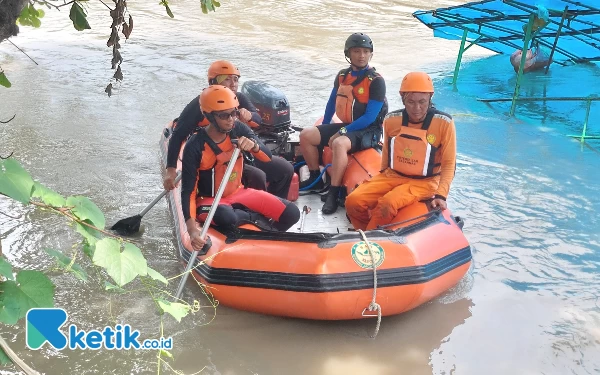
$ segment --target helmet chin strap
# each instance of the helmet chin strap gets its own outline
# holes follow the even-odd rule
[[[210,113],[206,115],[206,116],[209,121],[209,124],[215,128],[219,133],[226,134],[230,133],[233,129],[232,127],[230,130],[226,130],[220,127],[217,122],[215,116],[211,113]]]
[[[233,129],[233,128],[229,130],[226,130],[222,128],[215,122],[213,125],[214,125],[216,129],[219,133],[226,134],[230,133]]]

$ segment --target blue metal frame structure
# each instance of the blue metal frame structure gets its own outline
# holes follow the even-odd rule
[[[583,1],[567,0],[484,0],[457,6],[416,12],[412,15],[434,31],[434,36],[452,40],[461,40],[460,47],[452,81],[453,89],[457,90],[458,75],[462,59],[463,53],[474,44],[498,53],[510,54],[517,50],[522,51],[513,97],[509,99],[481,99],[487,102],[511,100],[510,116],[514,115],[517,103],[521,101],[574,100],[586,101],[587,107],[582,134],[577,136],[582,142],[586,139],[600,139],[600,137],[586,135],[591,102],[599,99],[595,97],[567,98],[519,98],[520,85],[526,58],[526,52],[533,44],[550,48],[550,61],[546,67],[546,74],[551,63],[562,65],[600,61],[600,8],[592,5],[592,0]],[[541,5],[547,13],[546,25],[536,29],[536,23]]]

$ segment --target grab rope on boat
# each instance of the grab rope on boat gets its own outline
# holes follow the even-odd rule
[[[376,263],[374,255],[370,244],[364,232],[359,229],[359,233],[361,234],[362,238],[366,244],[370,254],[372,262],[374,281],[373,295],[372,300],[368,307],[363,311],[363,317],[366,310],[367,311],[377,311],[377,322],[375,330],[373,334],[369,336],[374,339],[377,335],[380,327],[381,319],[382,314],[380,305],[376,303],[377,283]]]

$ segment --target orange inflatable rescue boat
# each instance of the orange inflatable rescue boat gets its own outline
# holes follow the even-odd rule
[[[353,231],[342,206],[333,215],[321,216],[320,209],[322,205],[320,194],[300,195],[295,203],[304,210],[300,222],[287,232],[264,231],[248,223],[234,231],[220,231],[212,227],[207,231],[213,242],[207,253],[198,256],[193,273],[195,278],[209,287],[212,294],[221,304],[238,309],[272,315],[323,320],[343,320],[377,316],[377,312],[368,311],[376,287],[376,300],[383,316],[398,314],[414,308],[434,298],[458,283],[468,270],[471,263],[471,248],[462,231],[463,220],[451,214],[450,210],[434,211],[427,202],[418,202],[400,211],[393,224],[386,228],[364,232],[364,238],[359,232]],[[368,149],[351,155],[343,183],[348,193],[365,180],[378,173],[381,156],[377,149]],[[181,208],[180,185],[167,194],[170,211],[173,215],[180,259],[187,263],[192,251]],[[162,166],[166,163],[168,139],[171,133],[170,123],[161,134],[160,146]],[[327,147],[323,155],[325,161],[330,156]],[[371,243],[371,253],[365,241]],[[374,271],[378,279],[375,286]]]

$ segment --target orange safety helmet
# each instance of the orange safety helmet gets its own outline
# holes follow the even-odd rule
[[[409,92],[413,92],[434,93],[434,88],[433,83],[431,79],[427,73],[421,72],[409,72],[403,79],[401,83],[400,90],[400,94]]]
[[[216,82],[214,81],[218,75],[235,75],[239,77],[241,76],[239,69],[230,62],[225,60],[219,60],[212,63],[209,67],[207,77],[208,75],[209,84],[215,84]]]
[[[227,87],[220,85],[211,85],[203,90],[200,96],[200,104],[202,112],[206,115],[216,111],[222,111],[239,107],[239,102],[237,96]]]

